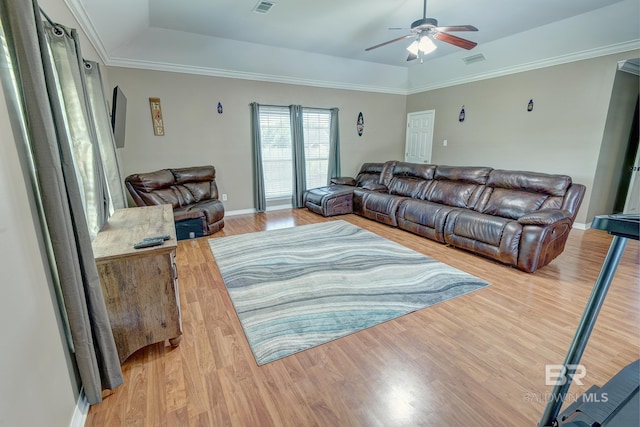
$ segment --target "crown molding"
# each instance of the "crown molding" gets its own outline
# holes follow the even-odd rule
[[[87,36],[90,42],[98,54],[103,63],[107,64],[109,60],[109,53],[92,22],[81,0],[64,0],[71,13]]]
[[[485,73],[471,75],[456,79],[449,80],[407,90],[408,95],[415,94],[462,84],[470,83],[487,79],[504,76],[547,67],[614,54],[626,52],[640,49],[640,39],[636,39],[628,42],[620,43],[599,48],[582,51],[518,65],[497,70]]]
[[[637,61],[633,62],[628,60],[623,60],[618,62],[618,70],[626,72],[640,76],[640,65]]]
[[[175,64],[152,61],[134,60],[123,58],[112,58],[107,62],[104,63],[108,66],[114,66],[128,68],[152,70],[219,77],[258,81],[326,88],[403,95],[407,95],[407,90],[403,88],[384,87],[354,84],[350,83],[326,81],[291,77],[222,69]]]
[[[409,95],[509,75],[562,64],[640,49],[640,39],[554,57],[491,71],[448,80],[422,86],[401,88],[395,87],[386,87],[291,77],[281,75],[265,74],[204,67],[111,57],[91,20],[81,0],[63,0],[85,33],[104,64],[110,66],[201,75],[288,84],[334,89],[359,91],[403,95]]]
[[[360,91],[402,95],[408,95],[504,76],[567,63],[636,50],[640,49],[640,38],[631,41],[569,54],[527,63],[492,71],[449,80],[414,88],[396,88],[362,85],[340,82],[334,82],[274,75],[184,65],[122,58],[110,58],[104,61],[106,65],[111,66],[202,75],[258,81],[335,89]]]

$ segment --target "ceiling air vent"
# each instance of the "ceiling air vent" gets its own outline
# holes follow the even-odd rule
[[[462,59],[466,65],[468,65],[474,63],[481,62],[486,60],[485,56],[482,54],[478,54],[470,56],[462,58]]]
[[[256,5],[253,10],[255,13],[266,14],[275,4],[274,2],[264,1],[259,1]]]

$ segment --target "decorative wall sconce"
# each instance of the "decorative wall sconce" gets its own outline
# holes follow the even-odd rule
[[[356,127],[358,135],[358,136],[362,136],[364,129],[364,121],[362,112],[360,112],[357,118],[357,122]]]
[[[530,100],[527,107],[527,111],[530,112],[532,111],[534,107],[534,103],[532,99],[530,99]]]

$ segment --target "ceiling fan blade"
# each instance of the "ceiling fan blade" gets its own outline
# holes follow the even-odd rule
[[[474,48],[478,43],[468,40],[450,34],[444,33],[436,32],[432,35],[436,39],[456,46],[465,49],[470,50]]]
[[[475,26],[469,25],[461,25],[457,26],[446,26],[438,27],[434,28],[434,30],[442,32],[447,32],[468,31],[478,31],[478,30]]]
[[[418,55],[411,53],[409,53],[409,54],[406,61],[410,61],[414,60],[418,58]]]
[[[399,41],[403,40],[407,38],[413,37],[416,35],[414,34],[410,34],[408,35],[402,36],[395,39],[390,40],[371,47],[365,49],[365,51],[369,51],[386,45]]]

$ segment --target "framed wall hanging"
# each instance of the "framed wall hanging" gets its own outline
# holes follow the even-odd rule
[[[222,102],[218,102],[217,106],[217,110],[218,114],[222,114],[223,112],[223,107],[221,103]]]
[[[527,111],[530,112],[532,111],[534,107],[534,103],[532,99],[530,99],[530,100],[527,107]]]
[[[153,127],[155,136],[164,136],[165,131],[163,122],[161,105],[160,98],[149,98],[150,107]]]
[[[458,117],[459,122],[464,122],[465,118],[465,112],[464,105],[463,105],[459,114],[459,119]]]

